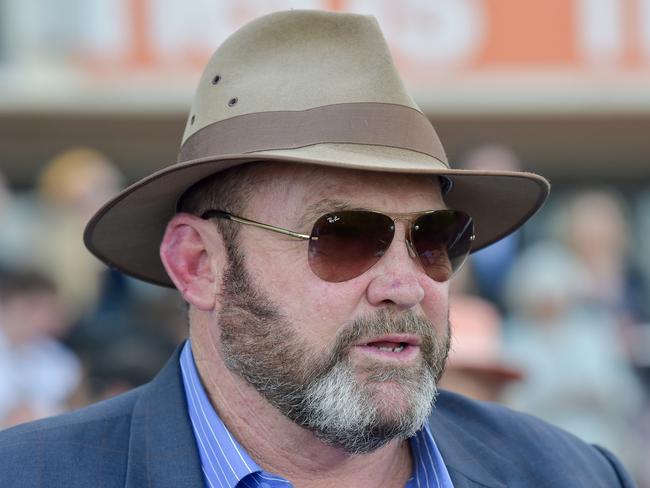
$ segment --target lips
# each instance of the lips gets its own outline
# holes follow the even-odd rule
[[[362,346],[369,346],[380,347],[383,345],[393,345],[393,346],[402,344],[406,346],[420,346],[421,342],[421,338],[419,336],[410,334],[391,334],[384,336],[374,337],[360,341],[355,345]]]

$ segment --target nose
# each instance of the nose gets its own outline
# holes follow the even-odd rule
[[[415,307],[424,299],[425,291],[420,280],[425,276],[417,260],[410,255],[412,251],[408,246],[405,237],[405,230],[403,225],[398,225],[395,231],[395,236],[389,248],[381,259],[372,270],[372,277],[367,288],[367,299],[373,306],[391,305],[401,310],[405,310]]]

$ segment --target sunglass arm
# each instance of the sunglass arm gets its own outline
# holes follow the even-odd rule
[[[248,225],[270,231],[305,240],[309,240],[311,237],[309,235],[296,232],[286,229],[270,225],[247,219],[233,215],[227,212],[216,210],[207,211],[203,216],[203,218],[221,218],[237,222],[244,225]]]

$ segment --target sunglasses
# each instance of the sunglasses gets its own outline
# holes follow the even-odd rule
[[[321,279],[328,282],[343,282],[359,276],[376,264],[388,249],[395,235],[396,221],[400,220],[408,222],[405,241],[411,258],[418,258],[426,274],[437,282],[447,282],[461,266],[471,251],[471,245],[475,238],[473,220],[468,214],[454,210],[441,210],[389,215],[371,211],[350,210],[327,213],[316,220],[310,234],[304,234],[243,218],[218,210],[208,210],[200,216],[204,219],[220,218],[309,241],[308,260],[311,269]]]

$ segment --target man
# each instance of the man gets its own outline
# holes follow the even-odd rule
[[[63,412],[70,397],[78,387],[81,375],[81,364],[75,354],[58,341],[70,326],[65,313],[63,301],[54,282],[46,276],[34,271],[11,270],[0,274],[0,429]]]
[[[436,381],[444,366],[449,340],[447,295],[449,280],[470,252],[485,246],[517,228],[542,204],[549,187],[543,177],[522,173],[450,170],[435,132],[403,88],[376,22],[370,17],[309,11],[292,11],[269,15],[248,24],[228,39],[212,57],[201,80],[184,135],[178,162],[139,182],[110,201],[90,222],[85,236],[88,247],[110,265],[148,281],[177,288],[188,305],[190,339],[152,383],[112,400],[72,414],[6,432],[0,440],[1,486],[150,486],[161,487],[380,486],[493,487],[516,486],[632,486],[624,471],[610,455],[534,419],[436,390]]]

